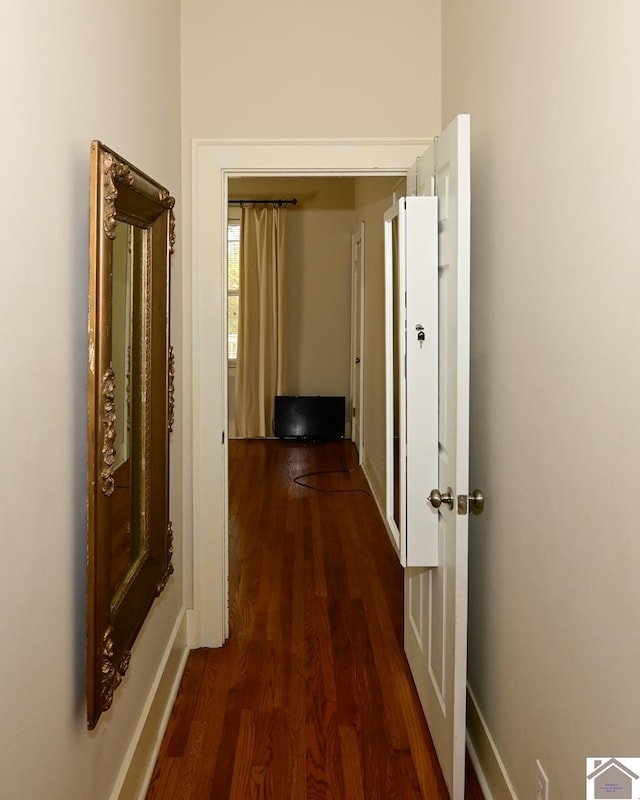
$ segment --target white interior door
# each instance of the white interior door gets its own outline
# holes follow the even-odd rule
[[[452,800],[464,800],[464,784],[466,685],[468,518],[468,474],[470,246],[470,119],[467,115],[456,118],[418,161],[415,170],[417,195],[438,195],[438,325],[439,329],[438,364],[438,486],[423,486],[425,503],[430,495],[432,508],[437,505],[439,537],[439,566],[431,569],[405,569],[405,650],[435,747]]]
[[[352,237],[352,337],[351,360],[351,382],[352,416],[351,437],[358,452],[358,462],[361,466],[363,460],[363,401],[364,377],[363,351],[364,331],[364,265],[365,243],[365,223],[362,221]]]

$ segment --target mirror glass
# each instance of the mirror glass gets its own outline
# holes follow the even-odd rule
[[[116,611],[143,562],[148,546],[144,485],[142,468],[146,433],[144,399],[144,385],[148,371],[145,311],[147,237],[145,229],[116,218],[114,229],[111,287],[112,368],[114,375],[115,431],[114,490],[109,503],[111,552],[110,573],[111,603],[112,611]]]
[[[110,588],[114,598],[130,570],[131,564],[135,559],[132,530],[132,508],[130,443],[131,425],[131,366],[133,290],[132,263],[132,226],[120,221],[115,226],[113,244],[111,324],[112,332],[112,367],[115,378],[114,396],[116,421],[114,444],[115,453],[114,472],[114,490],[111,497],[110,510],[112,536],[111,543]]]
[[[131,424],[130,417],[130,394],[132,322],[132,296],[133,292],[132,271],[133,244],[132,235],[133,226],[116,220],[113,243],[111,323],[112,327],[112,366],[115,376],[115,414],[119,423],[116,429],[115,448],[115,473],[129,459],[129,448]]]

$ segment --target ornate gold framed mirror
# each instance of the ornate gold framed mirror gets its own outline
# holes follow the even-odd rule
[[[128,668],[132,645],[156,597],[162,592],[173,570],[171,562],[173,533],[169,517],[169,435],[173,421],[173,355],[169,343],[169,283],[170,259],[175,239],[173,210],[174,200],[169,191],[97,140],[91,144],[90,214],[88,437],[88,616],[87,707],[88,727],[93,730],[101,714],[112,706],[113,694]]]

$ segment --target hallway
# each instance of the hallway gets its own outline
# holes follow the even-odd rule
[[[421,799],[446,800],[448,796],[402,650],[403,591],[401,570],[358,464],[352,442],[310,443],[247,440],[229,442],[230,517],[230,639],[223,648],[195,650],[190,655],[146,800],[243,800],[247,798],[363,800]],[[466,800],[483,798],[473,772],[468,768]]]

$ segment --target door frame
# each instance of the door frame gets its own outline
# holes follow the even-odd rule
[[[351,419],[351,436],[358,452],[358,464],[362,465],[364,457],[363,448],[364,434],[363,430],[364,416],[364,362],[362,356],[364,341],[364,327],[365,277],[364,273],[365,251],[365,222],[361,221],[352,235],[351,313],[351,379],[350,383]],[[357,262],[359,256],[360,266],[357,281],[355,268]],[[359,399],[357,409],[355,405],[356,391]],[[357,442],[354,436],[354,429],[358,431]],[[358,357],[360,362],[355,364]]]
[[[228,637],[228,527],[226,313],[226,236],[229,177],[318,176],[330,177],[389,176],[406,176],[410,168],[434,139],[426,137],[419,139],[289,139],[275,140],[253,139],[194,139],[192,145],[192,176],[191,294],[185,296],[185,319],[192,319],[190,353],[188,344],[186,356],[190,361],[192,380],[184,385],[185,416],[191,415],[192,440],[185,445],[184,464],[191,467],[191,475],[185,474],[185,500],[191,499],[192,539],[185,533],[185,593],[192,603],[189,618],[189,647],[221,646]]]

